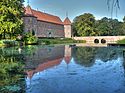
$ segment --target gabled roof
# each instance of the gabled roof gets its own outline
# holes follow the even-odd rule
[[[37,20],[42,21],[48,22],[52,23],[59,24],[63,25],[63,23],[59,17],[57,16],[52,15],[50,14],[44,13],[40,11],[37,11],[30,8],[32,7],[28,6],[25,8],[25,15],[28,16],[26,15],[31,15],[37,17]]]
[[[65,24],[63,25],[71,25],[71,22],[67,16],[66,18],[63,23]]]

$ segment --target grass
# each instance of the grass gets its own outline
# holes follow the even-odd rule
[[[63,44],[76,43],[86,43],[86,41],[84,40],[74,40],[70,38],[40,38],[39,37],[38,42],[39,45],[44,44],[48,45],[51,44]],[[19,42],[14,40],[0,40],[0,47],[5,46],[5,47],[18,46],[19,44]],[[32,41],[33,41],[33,40],[32,39]]]
[[[118,39],[117,44],[125,44],[125,39],[121,40],[119,40]]]
[[[86,43],[86,41],[84,40],[74,40],[70,38],[43,38],[38,40],[39,44],[62,44],[75,43]]]

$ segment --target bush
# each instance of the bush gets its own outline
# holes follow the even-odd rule
[[[24,39],[25,44],[37,44],[38,42],[38,38],[35,36],[30,32],[26,33],[25,32]]]

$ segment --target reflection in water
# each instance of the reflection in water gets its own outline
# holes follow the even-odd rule
[[[46,49],[42,48],[36,53],[37,57],[38,57],[41,52],[44,51],[44,55],[40,56],[39,60],[37,61],[33,60],[34,63],[35,62],[41,63],[33,70],[28,70],[27,73],[28,75],[26,80],[27,86],[27,93],[72,93],[100,93],[124,93],[125,91],[124,80],[125,82],[123,64],[122,49],[114,48],[101,48],[81,47],[76,47],[72,48],[68,46],[58,46],[56,47],[51,47],[51,51],[47,52],[50,47]]]
[[[80,48],[75,48],[74,51],[73,55],[77,63],[83,65],[87,67],[89,67],[93,65],[95,61],[95,56],[96,52],[97,52],[95,48],[88,47],[82,48],[84,47],[78,47]]]
[[[26,90],[26,93],[125,93],[125,78],[124,74],[125,64],[125,58],[122,54],[123,48],[107,47],[100,47],[102,48],[96,47],[73,47],[61,45],[62,46],[30,46],[21,48],[13,49],[12,49],[5,51],[7,49],[1,49],[0,52],[2,54],[1,57],[2,62],[0,63],[2,67],[4,62],[4,60],[12,62],[13,65],[9,68],[8,64],[5,69],[6,73],[4,73],[0,67],[0,74],[3,78],[1,79],[0,84],[3,84],[0,90],[6,88],[3,86],[16,85],[16,88],[20,88],[22,89],[26,82],[26,88],[23,89]],[[21,73],[18,72],[25,72],[26,74],[25,83],[23,82],[24,80],[20,81],[20,78],[24,78],[25,76]],[[4,81],[4,78],[7,78],[7,81]],[[12,72],[15,71],[14,74],[9,72]],[[19,93],[18,89],[17,91],[16,89],[17,93]],[[25,63],[25,65],[23,64],[21,63]],[[10,69],[11,67],[11,70],[7,70]],[[12,75],[12,77],[9,76]]]
[[[25,84],[23,83],[24,81],[23,68],[24,64],[23,63],[24,59],[23,61],[24,56],[18,52],[18,50],[14,48],[10,49],[8,48],[4,48],[6,49],[0,49],[0,55],[1,53],[0,58],[0,93],[23,93],[25,90]]]

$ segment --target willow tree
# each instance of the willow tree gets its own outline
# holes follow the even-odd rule
[[[22,19],[23,11],[23,0],[0,0],[0,37],[4,39],[8,38],[12,39],[16,37],[17,37],[17,35],[22,33],[23,29],[23,23]]]
[[[108,9],[111,10],[111,18],[113,15],[114,9],[114,7],[116,11],[116,15],[117,17],[117,12],[119,8],[120,10],[119,0],[107,0]]]

